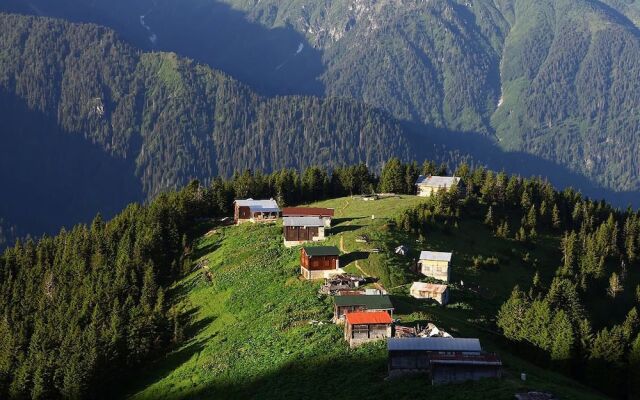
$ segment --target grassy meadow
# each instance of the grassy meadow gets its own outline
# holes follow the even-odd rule
[[[511,240],[495,238],[481,222],[481,216],[463,216],[459,226],[440,229],[422,238],[400,232],[388,222],[404,209],[418,204],[423,199],[413,196],[402,196],[368,202],[355,198],[341,198],[313,204],[336,209],[332,234],[325,243],[343,247],[342,265],[347,271],[378,277],[380,284],[390,291],[398,319],[404,324],[433,322],[458,337],[479,337],[486,350],[499,352],[505,365],[505,379],[433,387],[422,377],[386,381],[386,349],[383,341],[351,350],[342,338],[342,328],[329,322],[332,315],[332,298],[318,295],[319,283],[299,279],[298,248],[287,249],[282,245],[282,224],[209,227],[195,245],[194,255],[204,265],[174,285],[170,294],[185,323],[183,344],[135,375],[124,391],[132,399],[233,398],[279,399],[284,398],[344,399],[374,397],[453,399],[510,399],[520,390],[548,390],[565,399],[602,398],[575,382],[553,372],[543,370],[510,353],[510,349],[490,327],[497,310],[517,282],[527,287],[536,269],[544,276],[550,276],[558,263],[556,238],[540,236],[535,249]],[[454,251],[451,304],[445,307],[406,296],[410,283],[419,278],[410,268],[420,249]],[[477,255],[498,257],[499,263],[491,268],[474,267],[472,258]],[[404,243],[412,250],[408,257],[394,255],[393,248]],[[360,235],[370,236],[371,243],[356,243],[355,238]],[[526,383],[519,380],[522,370],[529,375]],[[371,253],[376,247],[381,253]]]

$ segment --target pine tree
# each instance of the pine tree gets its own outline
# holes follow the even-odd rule
[[[614,298],[620,293],[624,290],[623,289],[622,283],[619,278],[617,273],[613,272],[609,279],[609,286],[607,290],[607,293],[613,298]]]
[[[532,205],[529,210],[527,214],[526,221],[526,226],[529,228],[535,228],[537,225],[537,215],[535,205]]]
[[[632,343],[629,354],[629,369],[628,367],[629,376],[628,380],[629,386],[629,395],[631,399],[640,398],[640,335],[638,335]]]
[[[525,316],[530,305],[525,293],[516,285],[513,290],[509,299],[503,304],[498,313],[497,322],[498,327],[502,330],[505,337],[516,341],[524,339],[525,329]]]
[[[556,230],[560,229],[561,223],[560,213],[558,208],[556,204],[554,204],[552,211],[552,218],[551,216],[552,224],[552,228]]]
[[[554,316],[551,324],[552,336],[553,342],[551,346],[551,359],[555,361],[567,361],[571,359],[575,340],[572,325],[567,315],[563,310],[559,310]]]
[[[532,204],[531,196],[527,190],[524,190],[521,197],[520,204],[523,209],[523,210],[527,210],[531,208]]]
[[[625,339],[629,342],[639,333],[640,321],[636,307],[633,307],[629,312],[622,326],[622,331]]]
[[[391,158],[384,166],[381,174],[379,191],[385,193],[403,193],[405,186],[405,169],[398,158]]]
[[[487,225],[491,227],[495,226],[494,225],[493,208],[492,206],[489,206],[488,211],[485,217],[484,222]]]

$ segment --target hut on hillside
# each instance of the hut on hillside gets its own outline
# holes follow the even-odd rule
[[[413,282],[413,283],[410,289],[410,295],[415,298],[420,299],[432,299],[436,301],[442,305],[447,305],[449,298],[449,291],[447,285],[419,282]]]
[[[422,251],[418,262],[419,270],[423,275],[447,282],[450,280],[450,264],[452,257],[452,253],[448,252]]]
[[[398,376],[410,373],[427,373],[433,385],[434,384],[460,382],[485,378],[500,378],[502,374],[502,362],[496,354],[484,352],[481,347],[479,339],[473,338],[419,337],[414,338],[390,338],[387,343],[388,355],[388,368],[390,377]]]
[[[360,344],[392,337],[392,318],[387,312],[381,311],[375,312],[353,312],[346,315],[345,320],[344,336],[352,348]],[[361,296],[364,297],[373,297],[371,296]]]
[[[325,224],[323,220],[317,217],[289,217],[285,216],[283,219],[283,223],[284,245],[288,247],[296,246],[308,242],[317,242],[325,240]]]
[[[339,267],[339,257],[340,253],[339,249],[334,246],[305,246],[300,249],[300,254],[301,274],[304,278],[309,280],[314,279],[320,279],[329,277],[335,274],[341,274],[345,272]]]
[[[234,223],[239,224],[246,222],[275,222],[280,216],[280,209],[274,199],[264,200],[255,200],[250,198],[248,199],[234,201]]]
[[[331,228],[331,223],[335,213],[335,210],[331,208],[309,207],[285,207],[282,211],[283,217],[315,217],[320,219],[324,222],[324,227],[328,229]]]
[[[354,312],[366,311],[370,312],[375,311],[382,311],[388,313],[391,317],[393,314],[394,308],[388,295],[345,295],[334,297],[334,316],[333,318],[336,323],[342,322],[347,314]]]
[[[447,191],[451,189],[455,185],[459,185],[460,181],[460,177],[435,176],[427,175],[429,176],[420,175],[418,179],[415,184],[417,188],[417,195],[423,197],[429,197],[433,195],[442,190]]]

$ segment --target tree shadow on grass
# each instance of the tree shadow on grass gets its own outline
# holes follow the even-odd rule
[[[210,243],[204,246],[196,248],[193,252],[192,255],[192,260],[198,260],[207,255],[217,250],[221,245],[220,241],[215,241],[217,242]]]
[[[331,233],[335,235],[336,234],[353,231],[360,229],[363,226],[357,225],[339,225],[341,226],[332,227],[331,229]]]
[[[345,349],[345,353],[333,359],[301,359],[286,364],[271,372],[239,384],[213,383],[176,398],[204,399],[215,398],[272,399],[342,399],[391,398],[396,399],[435,398],[461,399],[478,398],[504,399],[513,397],[512,388],[507,398],[504,385],[498,380],[489,380],[452,385],[431,386],[428,379],[423,375],[416,375],[387,380],[387,366],[386,351],[370,350],[358,353],[352,352]],[[483,397],[474,397],[474,393],[482,393]]]
[[[365,218],[366,217],[344,217],[342,218],[333,218],[332,221],[332,226],[334,226],[334,227],[345,223]]]
[[[369,252],[357,251],[353,251],[355,252],[348,253],[341,256],[340,257],[340,265],[342,266],[346,266],[358,260],[363,260],[368,258],[370,254]]]

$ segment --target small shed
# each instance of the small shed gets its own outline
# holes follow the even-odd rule
[[[280,209],[274,199],[264,200],[255,200],[250,198],[248,199],[234,201],[234,223],[239,224],[245,222],[275,222],[280,216]]]
[[[450,265],[452,257],[452,253],[448,252],[426,251],[422,251],[419,258],[418,264],[420,272],[424,275],[430,277],[446,282],[450,281]]]
[[[387,312],[381,311],[376,312],[353,312],[346,315],[345,322],[344,336],[352,348],[364,343],[392,337],[392,318]]]
[[[283,219],[283,225],[284,243],[286,247],[290,247],[313,241],[316,242],[325,240],[325,224],[323,220],[318,217],[291,217],[285,216]]]
[[[334,297],[334,321],[337,323],[344,321],[345,316],[350,313],[364,311],[381,311],[385,312],[391,316],[393,315],[394,308],[388,295],[343,295]]]
[[[306,246],[301,248],[300,252],[301,254],[301,275],[306,279],[320,279],[334,274],[345,272],[339,268],[339,257],[340,253],[339,249],[334,246]]]
[[[460,382],[485,378],[500,378],[502,373],[502,362],[496,354],[484,352],[481,347],[479,339],[475,338],[415,337],[408,338],[390,338],[387,343],[389,375],[393,377],[409,373],[427,373],[433,384]]]
[[[451,189],[455,185],[460,185],[460,177],[437,176],[427,175],[429,176],[420,175],[416,182],[417,191],[417,195],[423,197],[429,197],[433,195],[442,190],[447,191]]]
[[[449,298],[449,291],[447,285],[419,282],[413,282],[413,283],[410,289],[410,295],[415,298],[420,299],[432,299],[436,301],[442,305],[447,305]]]
[[[321,219],[324,223],[324,227],[328,229],[331,228],[331,223],[335,213],[335,210],[331,208],[309,207],[285,207],[282,212],[283,217],[316,217]]]
[[[404,256],[408,255],[409,251],[409,249],[408,247],[404,245],[401,245],[397,247],[396,246],[395,253],[396,254]]]

